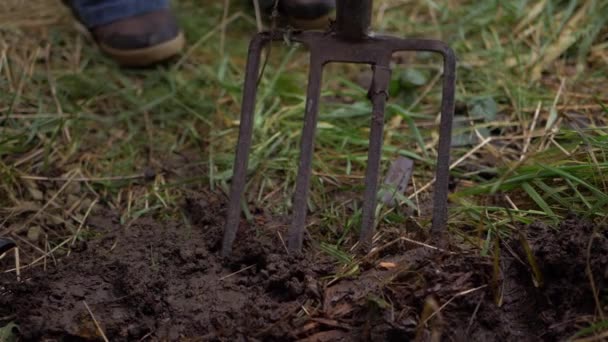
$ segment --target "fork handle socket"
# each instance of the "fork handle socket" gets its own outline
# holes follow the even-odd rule
[[[336,33],[345,39],[352,40],[361,40],[368,36],[371,23],[373,0],[337,0],[336,6]]]

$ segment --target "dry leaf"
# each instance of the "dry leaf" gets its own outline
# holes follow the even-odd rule
[[[377,265],[381,268],[387,269],[391,269],[397,267],[397,264],[396,264],[392,262],[381,262]]]

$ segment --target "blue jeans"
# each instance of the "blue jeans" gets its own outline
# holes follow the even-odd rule
[[[169,0],[69,0],[67,1],[84,25],[88,28],[92,28],[110,23],[121,19],[130,17],[148,12],[169,8]]]

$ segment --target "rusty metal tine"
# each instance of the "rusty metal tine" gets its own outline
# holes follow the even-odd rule
[[[391,69],[387,66],[374,65],[372,84],[369,91],[369,97],[373,104],[367,166],[366,172],[364,200],[361,223],[360,240],[362,251],[367,252],[371,249],[375,223],[375,214],[377,202],[378,180],[382,151],[384,123],[385,105],[388,98],[388,90],[391,74]]]
[[[444,68],[441,111],[440,134],[438,153],[434,199],[434,210],[431,229],[432,234],[439,236],[444,231],[447,224],[448,214],[448,210],[447,206],[448,202],[449,178],[450,152],[451,144],[452,124],[455,107],[456,58],[452,49],[446,46],[441,50],[444,60]]]
[[[291,252],[297,252],[301,250],[307,212],[307,197],[310,183],[310,179],[312,168],[312,159],[314,148],[314,140],[317,122],[318,107],[320,98],[323,67],[322,61],[317,58],[317,52],[314,50],[310,50],[310,65],[306,104],[304,118],[304,125],[301,138],[301,148],[298,175],[296,181],[296,186],[294,195],[292,224],[288,234],[288,247]]]
[[[436,180],[434,188],[434,198],[433,215],[431,229],[432,235],[439,236],[444,231],[447,224],[448,214],[449,169],[452,126],[455,104],[456,60],[455,52],[445,43],[437,40],[419,39],[402,39],[394,46],[393,51],[430,51],[442,54],[444,62],[444,70],[442,90],[441,119],[439,130],[439,141],[436,171]]]
[[[253,123],[253,119],[255,111],[255,102],[257,91],[257,85],[262,49],[270,38],[267,34],[259,33],[251,40],[249,48],[243,96],[238,142],[234,167],[228,208],[226,215],[226,221],[222,245],[222,256],[226,257],[230,255],[233,243],[236,236],[240,221],[241,203],[242,196],[246,182],[247,169],[250,149],[252,140]]]

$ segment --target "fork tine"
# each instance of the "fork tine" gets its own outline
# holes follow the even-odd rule
[[[384,122],[385,106],[388,96],[388,88],[391,75],[391,71],[389,67],[373,65],[373,78],[371,87],[369,93],[373,106],[369,144],[367,168],[366,172],[364,202],[362,212],[362,216],[360,238],[360,243],[363,252],[367,252],[371,249],[375,223],[375,211],[377,203],[378,176],[379,172],[382,152]]]
[[[443,80],[440,130],[437,163],[435,188],[434,197],[434,207],[431,231],[439,240],[441,234],[445,232],[448,216],[448,210],[447,205],[448,201],[449,179],[450,151],[451,144],[452,124],[455,106],[456,58],[452,49],[446,46],[441,52],[444,58],[444,73]]]
[[[288,245],[290,252],[299,252],[302,247],[305,224],[307,213],[307,198],[312,168],[312,157],[314,149],[314,139],[317,122],[318,107],[320,98],[323,67],[323,63],[316,58],[316,53],[311,50],[311,58],[307,94],[307,99],[304,117],[304,125],[301,138],[301,148],[298,175],[296,181],[296,187],[294,196],[292,224],[289,231],[288,241]]]
[[[257,91],[257,83],[261,57],[261,53],[263,46],[270,40],[267,34],[257,34],[251,41],[249,49],[246,71],[238,141],[230,194],[229,203],[226,215],[226,221],[222,245],[222,256],[226,257],[230,255],[235,237],[239,226],[241,207],[241,198],[244,191],[246,180],[248,161],[252,138],[253,124],[253,119],[255,111],[255,102]]]

